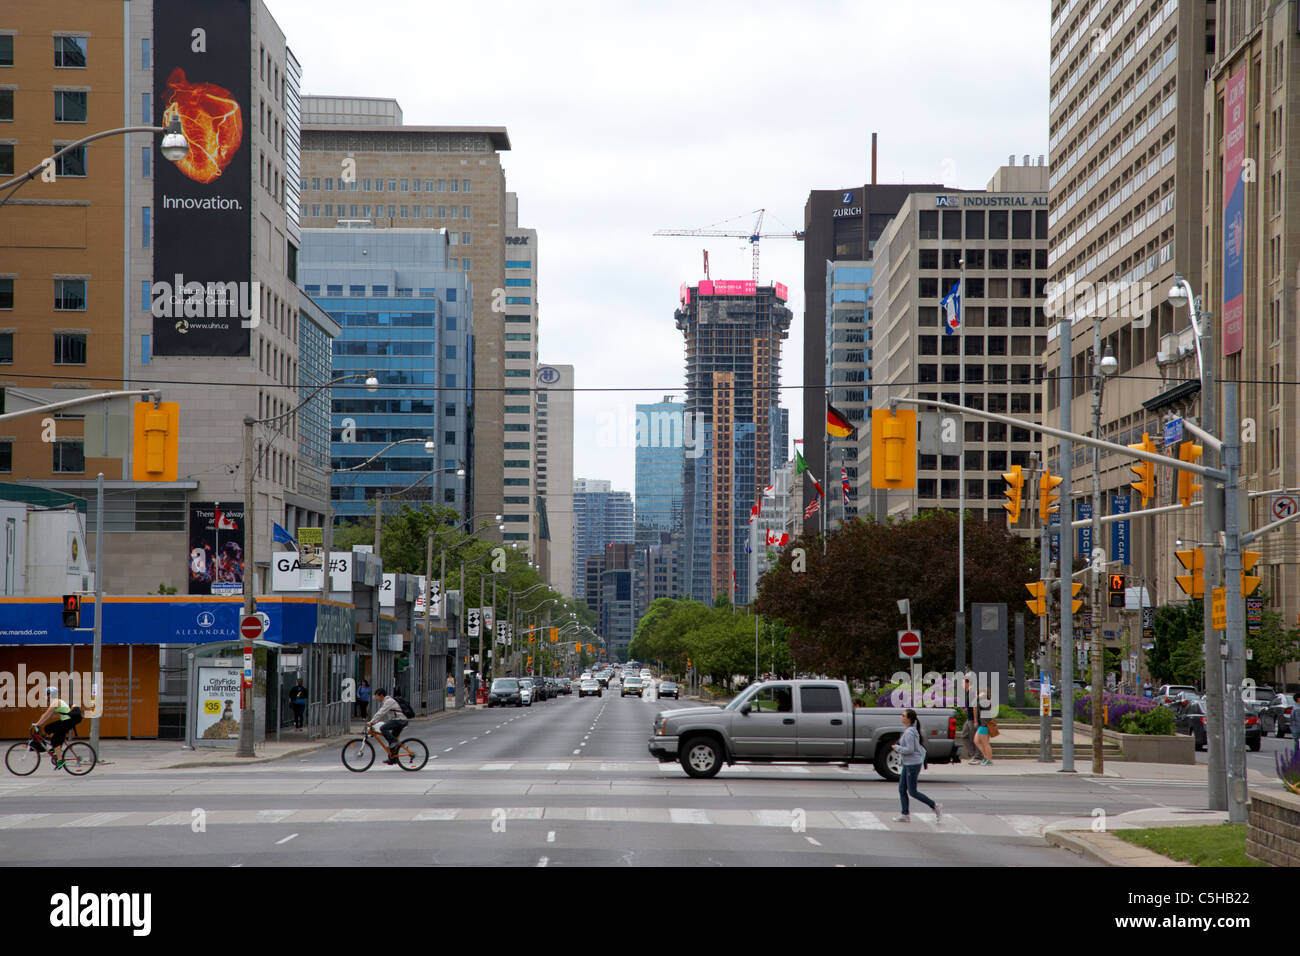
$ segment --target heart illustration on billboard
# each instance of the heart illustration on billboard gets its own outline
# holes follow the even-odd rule
[[[168,97],[163,116],[165,126],[173,116],[179,116],[184,134],[190,145],[188,155],[176,165],[188,178],[201,183],[209,183],[219,178],[229,165],[242,143],[242,114],[239,104],[228,90],[211,83],[188,83],[183,69],[176,68],[168,78]]]

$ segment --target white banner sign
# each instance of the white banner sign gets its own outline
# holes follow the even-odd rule
[[[433,593],[433,618],[441,620],[443,616],[442,604],[441,581],[432,579],[430,583]],[[419,580],[419,595],[416,600],[416,613],[422,615],[424,611],[424,591],[425,583],[422,576]]]
[[[490,631],[494,629],[495,621],[494,617],[495,611],[495,607],[489,606],[481,609],[485,626]]]
[[[320,568],[306,568],[302,566],[296,552],[275,552],[272,563],[272,591],[319,591],[321,587]],[[350,595],[352,589],[352,556],[350,552],[333,552],[331,556],[331,591]]]
[[[481,608],[469,608],[466,613],[467,629],[467,635],[470,637],[478,637],[480,632]]]
[[[395,608],[396,573],[383,573],[380,590],[380,604],[381,608]]]

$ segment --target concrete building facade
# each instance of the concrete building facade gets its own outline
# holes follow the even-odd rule
[[[539,552],[541,572],[552,588],[571,598],[575,596],[573,475],[574,449],[574,365],[539,365],[537,371],[536,412],[536,494],[540,512],[544,508],[549,535],[543,537],[539,526]]]
[[[519,227],[517,195],[508,191],[506,198],[504,320],[504,492],[502,512],[505,526],[504,541],[526,551],[531,559],[539,558],[537,488],[537,454],[541,440],[534,381],[541,385],[538,369],[538,231]]]

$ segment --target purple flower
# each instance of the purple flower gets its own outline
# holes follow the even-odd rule
[[[1276,753],[1275,758],[1276,771],[1279,778],[1291,792],[1300,794],[1300,750],[1294,749],[1288,749]]]

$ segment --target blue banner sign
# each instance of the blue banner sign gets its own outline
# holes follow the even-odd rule
[[[1077,554],[1090,559],[1092,550],[1092,530],[1090,525],[1078,529],[1077,542]],[[1076,505],[1076,520],[1086,520],[1092,518],[1092,509],[1091,500],[1080,500]]]
[[[1130,562],[1130,554],[1129,545],[1131,520],[1111,522],[1111,560],[1127,566]],[[1131,494],[1120,494],[1111,496],[1111,514],[1129,513],[1131,509]]]

